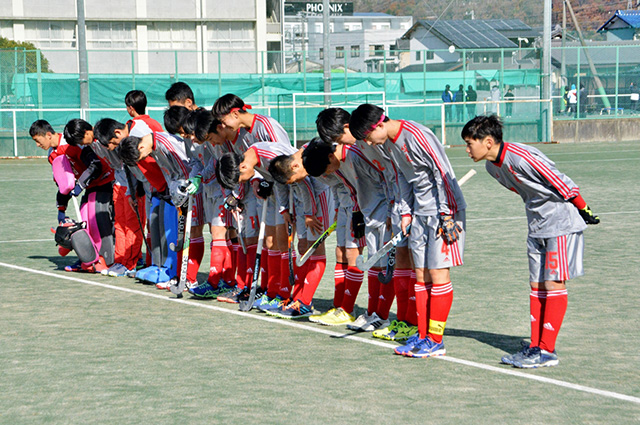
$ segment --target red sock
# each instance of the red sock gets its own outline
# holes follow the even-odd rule
[[[223,265],[223,277],[222,275],[224,281],[230,283],[232,286],[235,279],[234,260],[233,256],[232,245],[230,241],[226,239],[226,244],[227,248]]]
[[[383,320],[387,320],[389,316],[390,309],[392,305],[395,298],[395,289],[393,281],[386,284],[380,284],[380,293],[376,310],[377,315]]]
[[[340,307],[348,313],[351,314],[353,311],[358,293],[362,284],[364,273],[354,266],[354,267],[349,266],[346,272],[345,290],[343,299]]]
[[[442,339],[446,323],[452,305],[453,297],[453,288],[451,282],[448,282],[444,284],[433,285],[429,299],[429,328],[428,335],[430,339],[438,343],[442,342]]]
[[[407,312],[409,300],[409,294],[410,270],[394,270],[393,282],[389,284],[394,284],[395,289],[397,308],[397,320],[402,321],[407,321]]]
[[[380,283],[377,276],[379,271],[382,269],[377,267],[372,267],[368,272],[367,276],[368,278],[368,302],[367,313],[370,315],[377,311],[378,304],[380,292]]]
[[[204,253],[204,248],[205,246],[203,237],[198,237],[190,240],[189,251],[189,258],[187,270],[187,280],[190,282],[197,282],[197,274],[199,270],[202,260]]]
[[[530,295],[530,309],[531,331],[531,342],[530,347],[535,347],[539,346],[540,340],[540,336],[542,329],[542,314],[543,308],[546,298],[546,290],[532,289]]]
[[[407,307],[407,311],[406,322],[411,325],[417,326],[418,323],[416,301],[415,285],[417,281],[416,276],[414,271],[411,271],[409,281],[409,298]]]
[[[431,283],[416,282],[414,285],[415,297],[415,303],[417,319],[417,324],[420,337],[422,339],[426,337],[428,332],[429,308],[429,300],[432,287]]]
[[[301,302],[307,305],[311,305],[313,300],[314,295],[326,269],[326,255],[319,255],[317,256],[311,256],[309,260],[309,265],[306,276],[304,279],[304,283],[298,284],[299,287],[302,287],[299,298]]]
[[[263,248],[261,255],[261,272],[260,270],[261,275],[260,280],[261,278],[260,288],[261,286],[262,291],[266,291],[268,284],[268,271],[269,273],[268,264],[268,252],[267,248]]]
[[[289,255],[288,251],[281,253],[280,270],[280,284],[279,295],[284,299],[291,299],[291,290],[292,290],[289,279]]]
[[[267,294],[269,298],[274,298],[278,295],[280,287],[280,270],[281,256],[280,251],[272,250],[268,250],[267,263],[269,272],[267,278]]]
[[[238,259],[237,255],[238,251],[241,251],[241,247],[238,241],[234,242],[233,241],[231,247],[232,257],[232,265],[233,275],[236,276],[237,274],[237,265],[238,267],[237,259]]]
[[[236,259],[236,280],[238,289],[243,289],[248,286],[246,269],[247,271],[247,254],[244,253],[242,249],[238,249],[235,255]]]
[[[211,241],[211,250],[210,267],[208,281],[214,288],[217,288],[220,280],[223,276],[225,258],[227,257],[228,248],[225,239],[216,239]]]
[[[257,244],[247,246],[247,253],[245,257],[245,267],[240,269],[240,263],[238,266],[238,276],[243,275],[245,283],[245,287],[250,289],[252,284],[257,250]],[[242,250],[238,252],[242,255]]]
[[[346,273],[348,265],[344,263],[336,263],[334,274],[334,297],[333,306],[337,308],[341,306],[344,296],[345,287],[346,279]]]
[[[546,301],[543,312],[543,323],[539,347],[550,352],[555,350],[556,339],[560,329],[567,309],[568,300],[567,289],[557,290],[547,291],[546,297]]]

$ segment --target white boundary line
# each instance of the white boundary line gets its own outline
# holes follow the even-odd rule
[[[0,266],[12,269],[81,283],[162,300],[234,315],[291,327],[343,339],[347,339],[389,349],[394,349],[397,345],[371,339],[366,339],[350,335],[346,335],[336,332],[285,320],[223,308],[212,305],[150,293],[132,289],[119,287],[98,282],[22,267],[0,262]],[[605,397],[616,399],[633,403],[640,404],[640,398],[610,391],[604,390],[531,374],[517,371],[512,369],[502,368],[448,356],[434,358],[441,360],[502,374],[531,380]]]
[[[526,220],[526,215],[520,216],[507,217],[495,218],[496,217],[488,218],[470,218],[466,219],[466,222],[475,222],[496,221],[519,220]],[[604,216],[608,215],[629,214],[640,214],[640,211],[621,211],[617,212],[599,212],[595,214],[598,216],[602,215]]]
[[[43,239],[23,240],[10,240],[0,241],[0,243],[18,243],[33,242],[37,242],[54,241],[54,240],[50,238],[48,239]]]

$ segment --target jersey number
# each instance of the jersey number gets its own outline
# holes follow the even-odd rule
[[[547,252],[546,255],[546,269],[553,270],[557,269],[558,267],[558,257],[557,259],[558,253],[556,252]]]

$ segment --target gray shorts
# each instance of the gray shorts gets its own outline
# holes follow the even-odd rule
[[[337,225],[335,229],[337,245],[338,247],[353,248],[361,248],[365,246],[365,239],[363,238],[356,239],[353,234],[352,227],[352,217],[353,207],[339,207],[337,213]]]
[[[414,268],[437,269],[442,269],[462,265],[466,231],[466,218],[465,209],[456,213],[453,217],[459,226],[463,229],[457,241],[452,244],[445,243],[443,239],[437,235],[439,220],[439,216],[413,216],[409,238],[409,245],[414,263]]]
[[[206,223],[205,218],[205,211],[204,206],[203,191],[200,191],[194,195],[193,194],[192,201],[193,199],[192,208],[192,218],[191,224],[193,227],[200,226],[204,225]]]
[[[391,221],[393,234],[396,235],[401,232],[401,215],[397,203],[394,203],[391,213]],[[404,247],[408,246],[408,237],[400,241],[397,247]]]
[[[383,247],[384,243],[390,240],[390,233],[387,229],[385,224],[375,227],[366,226],[365,236],[367,248],[368,258],[372,256],[376,253]],[[386,267],[387,261],[387,257],[383,257],[372,267]]]
[[[284,219],[280,213],[279,208],[276,204],[275,192],[266,200],[267,206],[266,218],[265,222],[266,226],[274,226],[284,224]],[[259,216],[261,215],[262,205],[266,201],[260,198],[257,198],[257,207],[259,212]]]
[[[224,206],[225,197],[223,196],[221,191],[212,191],[204,190],[204,212],[206,220],[209,223],[213,226],[226,227],[232,225],[230,215]]]
[[[584,236],[582,232],[550,238],[538,238],[528,237],[527,242],[527,247],[529,263],[530,278],[530,282],[558,281],[565,281],[580,276],[584,275],[583,264]]]
[[[329,228],[333,222],[332,219],[334,215],[333,198],[328,187],[327,189],[321,192],[317,196],[316,203],[317,207],[316,216],[321,222],[323,226],[323,232]],[[294,199],[296,211],[301,213],[296,213],[296,229],[299,241],[305,239],[309,241],[314,241],[321,235],[311,232],[305,225],[305,215],[300,211],[303,211],[302,205],[298,203],[297,199]]]

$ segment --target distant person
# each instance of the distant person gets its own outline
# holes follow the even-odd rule
[[[441,96],[442,101],[445,105],[445,117],[446,121],[451,121],[451,111],[452,105],[450,105],[453,101],[453,94],[450,89],[450,85],[447,84]]]
[[[125,103],[128,113],[132,118],[134,120],[144,121],[152,131],[162,132],[163,130],[162,125],[157,121],[146,114],[147,98],[144,92],[139,90],[132,90],[127,93],[125,97]]]
[[[511,88],[509,88],[507,92],[504,96],[505,101],[507,101],[506,105],[505,103],[506,109],[506,117],[510,118],[512,115],[513,105],[513,101],[515,97],[515,96]]]
[[[574,116],[577,115],[577,93],[575,84],[572,84],[567,96],[569,105],[567,110],[568,114],[573,114]]]
[[[458,91],[454,95],[454,102],[461,103],[465,102],[466,98],[466,94],[464,90],[464,86],[460,83]],[[465,105],[456,105],[456,118],[458,122],[462,122],[464,119],[464,111]]]
[[[584,85],[582,83],[580,86],[579,94],[578,92],[579,98],[579,116],[582,117],[586,117],[586,109],[588,101],[588,96],[587,91]]]
[[[629,88],[630,98],[630,102],[629,109],[633,111],[637,111],[638,109],[638,104],[640,100],[640,93],[637,86],[632,82],[631,81]]]
[[[569,86],[565,86],[564,88],[563,99],[563,108],[562,110],[566,116],[569,112],[569,103],[568,99],[569,91],[570,91]]]
[[[476,102],[477,100],[477,93],[470,84],[467,89],[467,93],[466,98],[467,102]],[[467,114],[469,119],[470,119],[476,116],[476,110],[477,104],[471,103],[472,104],[467,103]]]
[[[489,100],[492,102],[490,108],[492,113],[497,114],[498,112],[498,103],[501,99],[501,93],[497,83],[493,85],[492,86],[490,91]]]
[[[176,105],[185,107],[191,111],[196,110],[197,107],[192,89],[186,83],[182,82],[176,82],[165,92],[165,97],[170,107]]]

